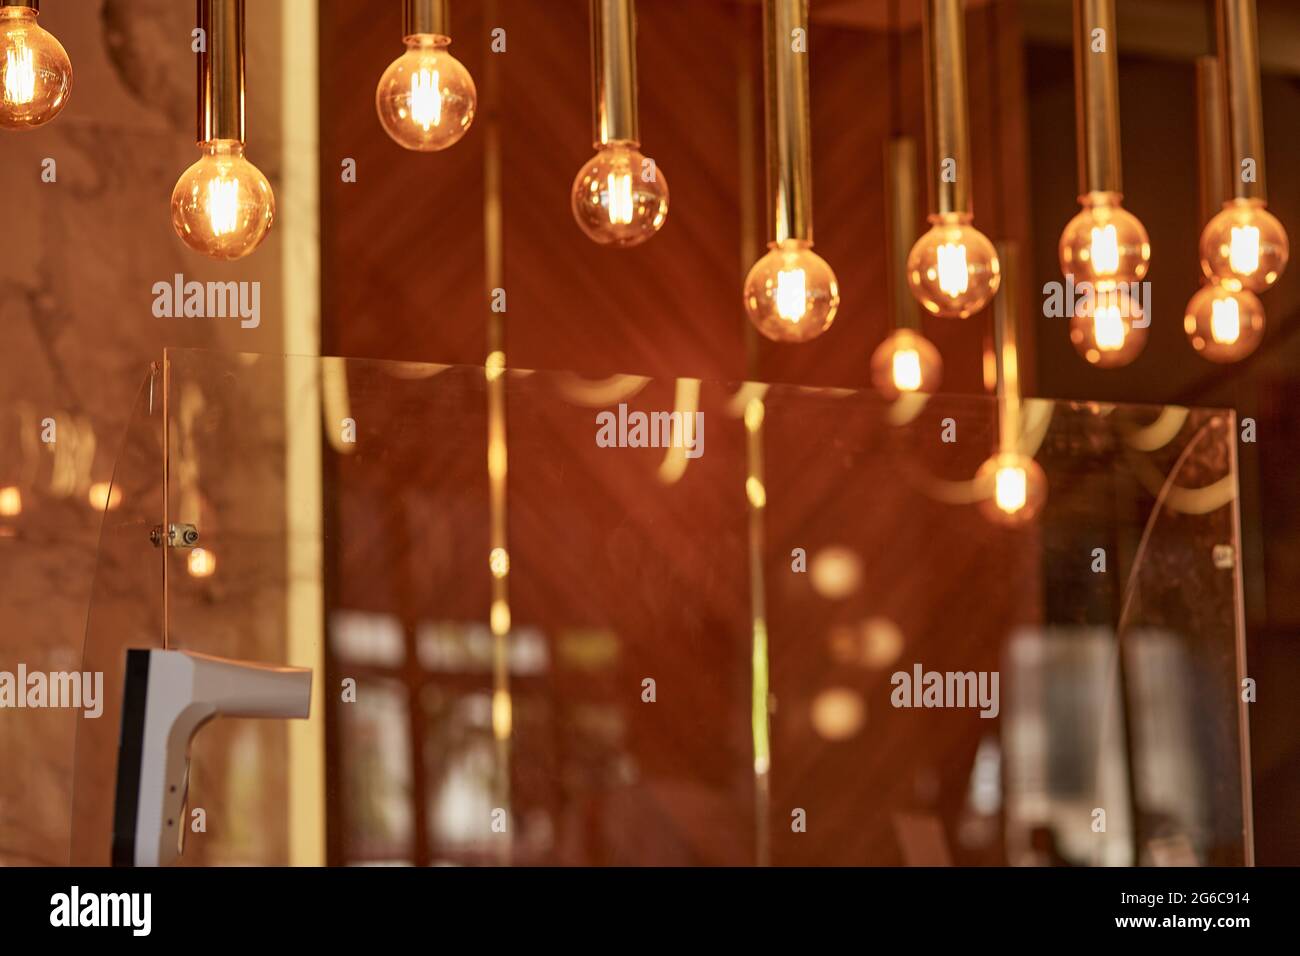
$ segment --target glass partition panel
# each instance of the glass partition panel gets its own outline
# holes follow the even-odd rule
[[[72,866],[109,864],[126,649],[162,647],[164,636],[162,551],[155,542],[163,514],[163,382],[160,368],[151,370],[139,390],[114,465],[111,481],[102,498],[101,530],[85,630],[81,671],[103,675],[102,707],[97,715],[78,710],[74,760],[70,856]]]
[[[1033,483],[980,469],[998,444],[998,404],[980,396],[913,396],[891,405],[868,392],[447,366],[169,351],[167,520],[196,526],[199,549],[165,548],[169,644],[226,657],[314,666],[317,695],[308,721],[219,720],[195,738],[189,805],[205,809],[206,830],[189,834],[186,863],[487,864],[1243,864],[1249,849],[1232,415],[1211,411],[1026,401],[1018,445],[1043,467],[1048,498],[1032,521]]]

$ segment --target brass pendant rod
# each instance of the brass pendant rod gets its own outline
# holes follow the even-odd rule
[[[636,23],[635,0],[591,0],[591,35],[595,146],[599,148],[612,143],[640,144],[637,102],[636,57]]]
[[[905,280],[909,251],[917,236],[917,213],[916,143],[912,138],[900,137],[887,141],[885,169],[888,177],[887,232],[890,241],[888,278],[889,296],[896,328],[920,329],[918,306]]]
[[[1001,292],[994,301],[994,350],[996,366],[996,390],[999,409],[999,452],[1006,453],[1018,451],[1020,431],[1020,386],[1018,360],[1018,287],[1019,276],[1018,247],[1014,242],[999,242],[996,246],[1001,269]]]
[[[813,240],[812,202],[811,139],[808,56],[808,0],[764,0],[764,66],[766,111],[766,138],[770,236],[776,244],[792,240],[811,244]]]
[[[1265,160],[1256,7],[1255,0],[1219,0],[1218,33],[1219,53],[1226,99],[1231,149],[1233,194],[1236,198],[1266,200]],[[1253,181],[1243,181],[1243,164],[1253,159],[1254,167]]]
[[[924,19],[926,74],[926,107],[929,130],[928,145],[928,168],[931,192],[931,212],[940,215],[972,213],[970,182],[970,146],[963,0],[925,0]]]
[[[7,7],[28,8],[33,10],[39,12],[39,0],[4,0],[0,3],[0,7]]]
[[[403,0],[403,38],[421,35],[450,38],[450,21],[448,0]]]
[[[1206,55],[1197,58],[1196,64],[1200,206],[1200,220],[1203,225],[1218,212],[1229,197],[1226,122],[1226,106],[1219,62],[1215,56]]]
[[[1076,129],[1079,169],[1079,189],[1081,195],[1097,192],[1122,194],[1122,179],[1116,31],[1114,0],[1074,0],[1074,52],[1076,107]]]
[[[198,143],[207,143],[219,140],[235,140],[243,142],[245,135],[244,92],[245,41],[245,0],[198,0],[197,19],[204,38],[205,50],[198,56]]]

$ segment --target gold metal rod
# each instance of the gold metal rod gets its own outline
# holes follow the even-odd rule
[[[812,208],[811,129],[808,61],[808,0],[764,0],[766,135],[770,236],[777,243],[793,240],[810,243],[813,239]]]
[[[403,38],[418,35],[429,35],[450,38],[450,21],[448,0],[403,0]]]
[[[1015,242],[997,242],[997,252],[1002,271],[1002,283],[1001,292],[994,301],[994,348],[997,371],[997,398],[999,406],[999,451],[1005,453],[1017,451],[1020,432],[1020,386],[1018,360],[1018,285],[1019,277],[1018,247]]]
[[[1079,189],[1081,195],[1096,192],[1122,193],[1122,180],[1116,32],[1114,0],[1074,0],[1074,52]]]
[[[970,185],[970,147],[963,0],[926,0],[924,12],[926,72],[926,104],[929,127],[928,147],[932,214],[968,214],[972,213]]]
[[[0,3],[0,7],[7,7],[28,8],[33,10],[39,12],[39,0],[4,0]]]
[[[1204,224],[1218,212],[1229,197],[1226,120],[1226,106],[1219,62],[1215,56],[1205,55],[1196,59],[1200,204],[1200,221]]]
[[[917,329],[920,325],[918,307],[905,280],[909,252],[917,236],[917,202],[916,145],[914,139],[902,137],[888,140],[886,144],[886,174],[888,178],[889,200],[886,205],[889,264],[887,282],[894,323],[897,328]]]
[[[244,91],[245,41],[245,0],[198,0],[198,26],[203,32],[206,49],[199,55],[198,64],[199,75],[198,143],[206,143],[221,140],[243,141],[245,137]]]
[[[635,0],[591,0],[591,31],[595,145],[599,147],[612,143],[640,143],[637,104]]]
[[[1218,10],[1219,55],[1222,66],[1231,148],[1233,195],[1241,199],[1267,199],[1256,7],[1254,0],[1220,0]],[[1252,159],[1254,172],[1253,181],[1243,181],[1243,165]]]

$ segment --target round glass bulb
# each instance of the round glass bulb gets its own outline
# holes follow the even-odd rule
[[[976,483],[980,493],[979,509],[989,519],[1000,524],[1013,527],[1028,523],[1040,513],[1047,499],[1048,485],[1046,476],[1040,465],[1031,457],[1013,452],[1004,452],[995,455],[985,461],[976,474]]]
[[[1184,320],[1184,328],[1193,346],[1202,356],[1211,361],[1225,363],[1237,361],[1251,354],[1262,340],[1265,326],[1264,306],[1256,295],[1248,290],[1231,290],[1219,283],[1211,282],[1199,289],[1188,303]]]
[[[639,151],[634,143],[618,142],[603,146],[576,174],[571,193],[571,207],[575,220],[584,233],[597,244],[619,247],[633,247],[653,237],[666,221],[669,201],[669,188],[662,171]]]
[[[1201,264],[1206,277],[1217,280],[1230,289],[1244,288],[1254,292],[1263,291],[1272,286],[1285,269],[1289,258],[1289,241],[1284,227],[1267,209],[1263,199],[1232,199],[1205,226],[1200,239]]]
[[[1099,292],[1086,298],[1076,308],[1069,325],[1069,336],[1074,347],[1086,361],[1101,368],[1112,368],[1129,364],[1142,352],[1147,339],[1148,329],[1141,310],[1123,287]]]
[[[1147,274],[1150,260],[1150,240],[1143,224],[1132,214],[1122,207],[1120,194],[1107,192],[1093,192],[1080,197],[1081,211],[1070,220],[1060,238],[1058,251],[1062,274],[1073,276],[1075,283],[1089,282],[1098,290],[1114,289],[1117,284],[1139,281]]]
[[[260,244],[270,230],[275,215],[275,199],[270,183],[258,168],[244,158],[244,145],[233,139],[201,144],[203,156],[186,170],[177,181],[171,200],[172,222],[177,235],[194,251],[213,258],[232,260],[248,255]]]
[[[0,6],[0,128],[19,129],[38,127],[52,120],[66,105],[72,85],[72,69],[68,55],[58,39],[38,25],[36,11],[29,7]]]
[[[873,385],[882,396],[889,400],[893,400],[906,393],[920,392],[929,394],[936,391],[942,379],[942,360],[936,347],[920,331],[902,327],[890,334],[874,351],[871,361],[871,373]]]
[[[907,278],[912,295],[929,313],[950,318],[966,318],[980,311],[992,300],[1000,283],[1000,266],[993,243],[970,224],[971,216],[967,214],[930,215],[931,228],[913,245],[907,260]]]
[[[406,149],[425,152],[445,149],[460,140],[468,130],[474,118],[477,101],[476,87],[470,73],[447,49],[450,39],[443,36],[416,34],[406,38],[406,51],[389,65],[380,78],[376,91],[376,109],[382,126],[391,139]]]
[[[781,243],[771,243],[768,252],[755,263],[745,280],[743,295],[745,309],[749,319],[765,337],[778,342],[793,343],[806,342],[822,334],[833,322],[840,300],[837,280],[829,264],[813,251],[811,242],[791,239]]]

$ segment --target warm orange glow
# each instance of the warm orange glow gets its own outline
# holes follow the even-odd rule
[[[194,578],[207,578],[216,572],[216,557],[209,549],[195,548],[189,552],[187,560],[187,571]]]

